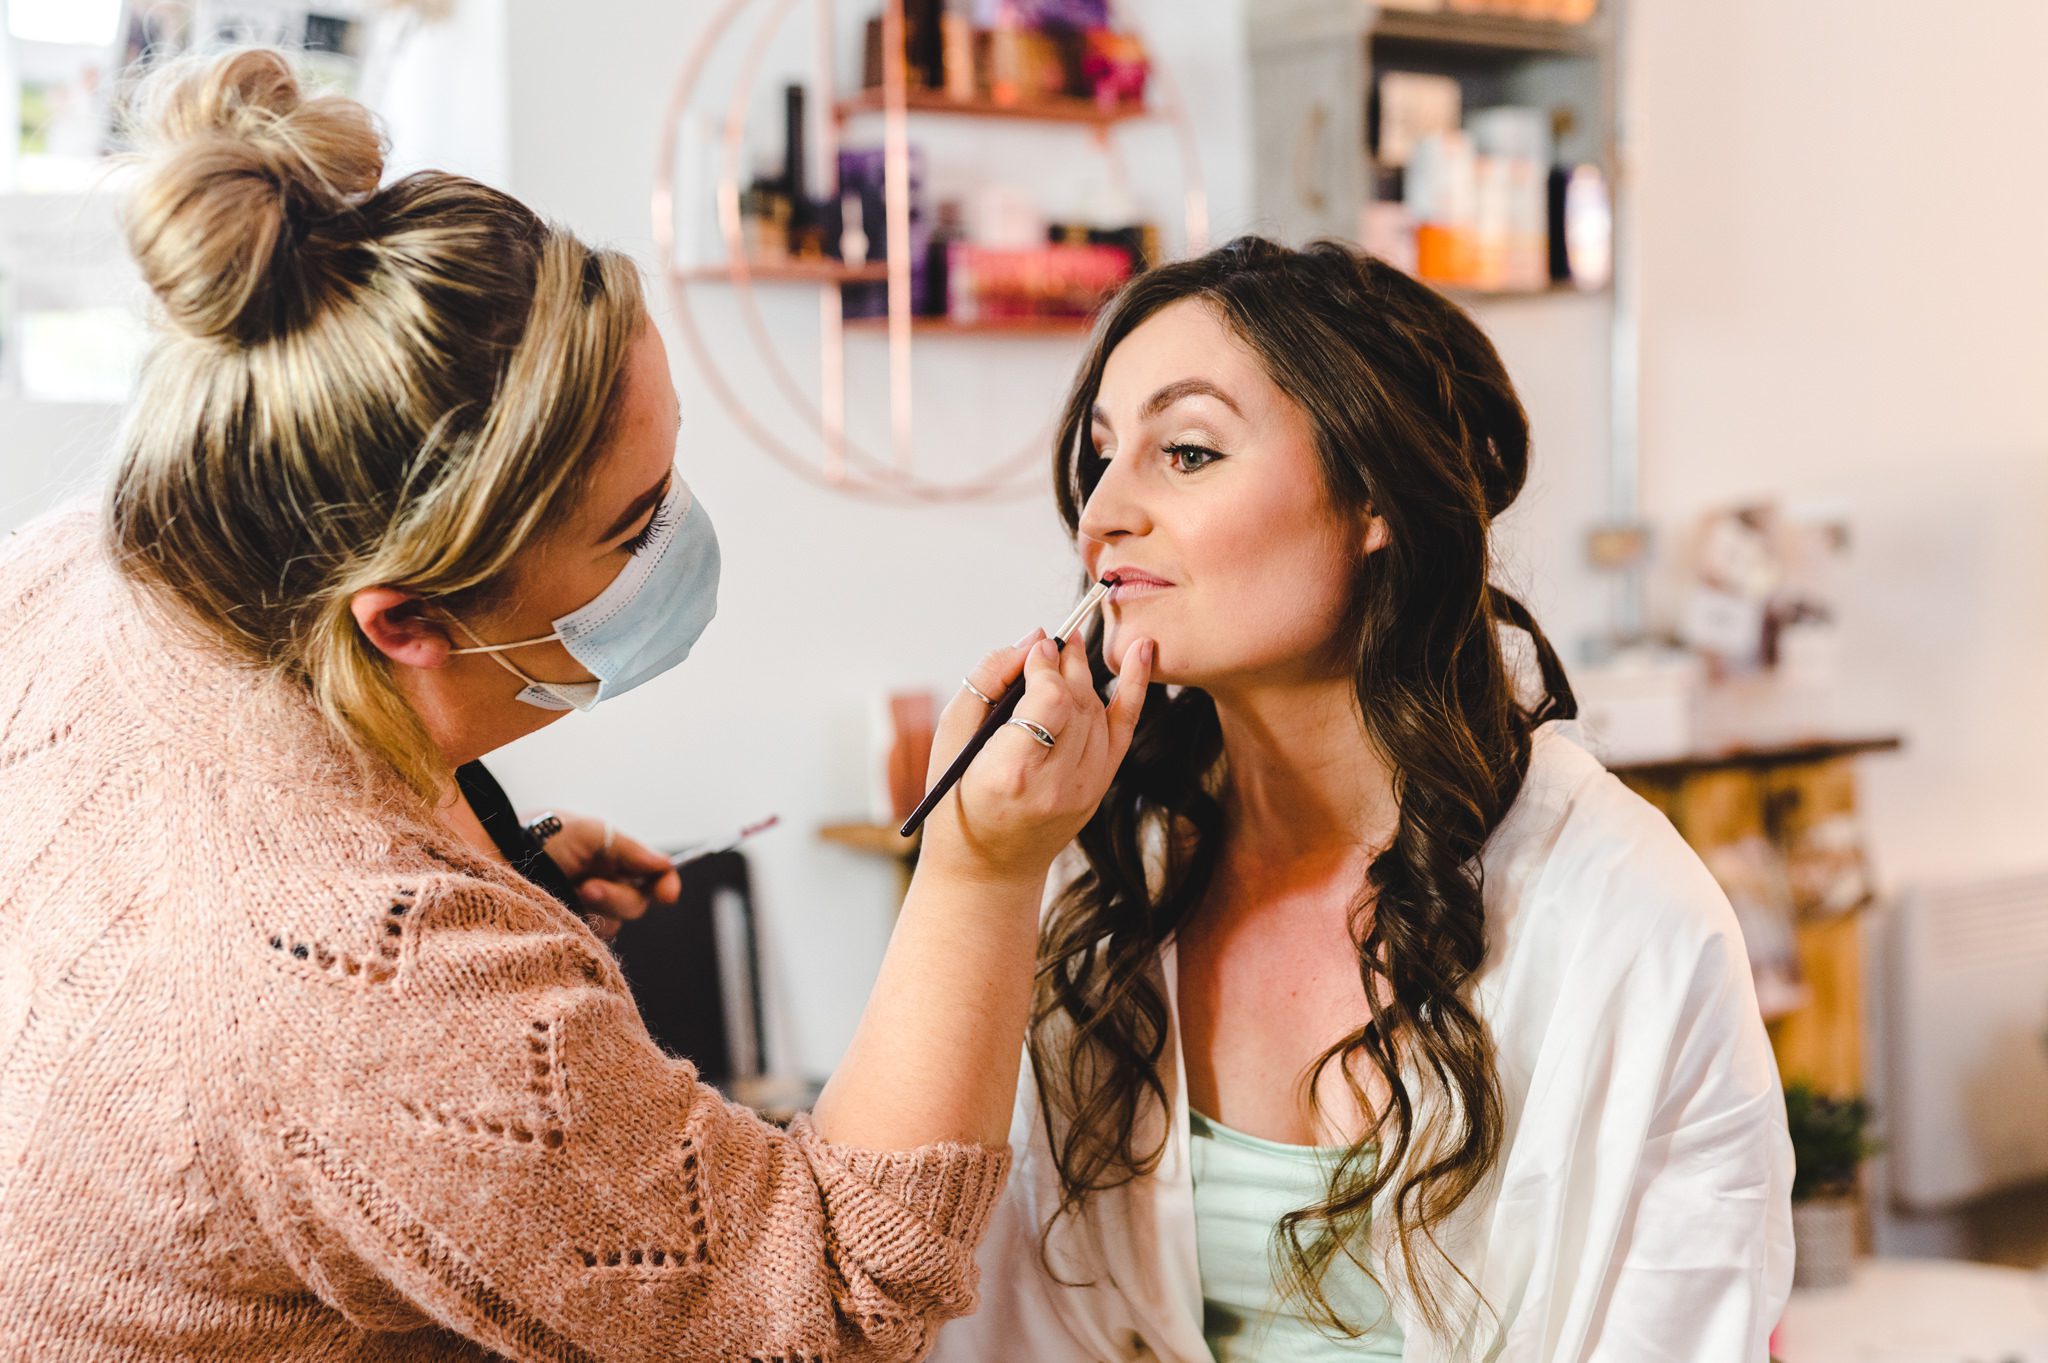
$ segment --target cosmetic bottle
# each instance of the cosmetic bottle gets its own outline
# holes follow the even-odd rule
[[[1475,111],[1465,123],[1477,151],[1491,162],[1481,177],[1481,261],[1477,286],[1491,289],[1525,291],[1541,289],[1547,281],[1546,189],[1543,177],[1553,155],[1548,116],[1540,108],[1524,105],[1502,105]]]
[[[795,251],[799,242],[808,240],[815,226],[816,216],[810,196],[806,154],[805,121],[806,93],[804,85],[792,83],[785,87],[784,170],[781,187],[788,202],[788,224],[791,249]]]
[[[955,244],[963,240],[964,211],[959,201],[949,200],[937,205],[934,229],[927,247],[922,292],[915,308],[919,316],[948,318],[954,314],[951,280],[952,255]]]
[[[1002,0],[997,10],[995,22],[990,37],[990,97],[995,104],[1015,107],[1022,98],[1025,59],[1024,38],[1014,0]]]
[[[1596,165],[1582,164],[1573,169],[1565,185],[1563,217],[1564,237],[1570,282],[1582,291],[1604,289],[1613,276],[1613,218],[1611,198],[1603,172]]]
[[[780,180],[761,179],[756,181],[741,197],[743,254],[751,263],[780,263],[789,255],[789,202]]]
[[[849,267],[859,269],[867,264],[871,247],[871,243],[866,231],[865,217],[861,195],[857,190],[849,189],[842,192],[840,200],[839,258]]]
[[[1477,272],[1476,212],[1477,166],[1469,139],[1461,132],[1429,135],[1416,143],[1407,179],[1411,208],[1417,220],[1417,264],[1419,276],[1436,284],[1463,285],[1471,283]]]
[[[940,19],[945,91],[949,98],[964,102],[976,100],[978,93],[975,32],[968,0],[947,0]]]
[[[902,0],[905,29],[907,76],[910,87],[936,91],[945,89],[944,52],[941,18],[944,0]]]

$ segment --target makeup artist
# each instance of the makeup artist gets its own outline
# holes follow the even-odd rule
[[[157,73],[146,94],[147,151],[125,224],[161,321],[104,509],[47,518],[0,549],[0,1358],[54,1360],[908,1359],[923,1353],[936,1321],[973,1308],[976,1245],[1003,1182],[1041,890],[1054,854],[1079,832],[1127,747],[1150,669],[1150,644],[1131,644],[1116,699],[1098,701],[1079,642],[1061,654],[1036,636],[987,656],[942,719],[936,750],[955,751],[1021,671],[1022,704],[927,825],[923,855],[867,1013],[815,1112],[781,1131],[728,1104],[650,1042],[612,958],[591,928],[510,866],[464,773],[485,752],[642,683],[683,659],[713,613],[719,554],[709,519],[675,468],[678,404],[634,270],[478,183],[433,172],[382,185],[381,146],[362,107],[302,94],[282,57],[254,50]]]

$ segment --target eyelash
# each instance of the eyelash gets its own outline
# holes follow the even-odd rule
[[[659,532],[667,528],[669,516],[669,504],[665,498],[663,503],[658,507],[646,525],[630,539],[624,542],[621,547],[630,554],[637,555],[648,547]]]
[[[1184,463],[1187,455],[1198,454],[1204,457],[1202,463],[1193,468],[1176,468],[1184,476],[1189,476],[1226,457],[1219,452],[1204,446],[1188,443],[1176,443],[1162,446],[1160,452]],[[1098,453],[1091,456],[1091,473],[1098,479],[1106,469],[1110,461]]]

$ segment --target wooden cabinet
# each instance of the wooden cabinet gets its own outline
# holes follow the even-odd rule
[[[1756,836],[1770,840],[1784,860],[1798,917],[1793,932],[1804,997],[1795,1007],[1766,1011],[1766,1021],[1783,1078],[1807,1080],[1835,1095],[1864,1091],[1862,898],[1844,877],[1855,876],[1860,850],[1829,831],[1854,826],[1856,764],[1863,755],[1897,750],[1898,738],[1882,737],[1730,751],[1682,761],[1616,767],[1616,774],[1668,816],[1681,834],[1713,865],[1716,851]]]

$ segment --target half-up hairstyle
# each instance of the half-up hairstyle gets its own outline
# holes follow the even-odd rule
[[[108,507],[107,528],[118,567],[243,661],[303,685],[333,727],[360,756],[388,763],[423,797],[436,790],[440,761],[423,727],[351,615],[350,597],[369,586],[393,586],[467,610],[485,604],[521,550],[566,516],[587,484],[631,345],[646,321],[639,275],[625,256],[590,249],[507,195],[465,178],[428,171],[382,186],[384,146],[366,108],[346,98],[305,94],[283,55],[261,48],[182,61],[153,72],[137,95],[140,178],[123,217],[130,246],[159,304],[159,336],[145,362]]]
[[[1149,317],[1184,299],[1209,305],[1310,418],[1326,492],[1337,509],[1384,517],[1389,541],[1356,568],[1343,640],[1366,736],[1393,772],[1400,819],[1391,843],[1373,860],[1351,916],[1367,1015],[1304,1076],[1312,1103],[1323,1070],[1334,1065],[1373,1124],[1335,1169],[1323,1200],[1285,1216],[1278,1230],[1288,1291],[1326,1328],[1355,1337],[1375,1323],[1343,1320],[1320,1291],[1325,1270],[1342,1255],[1388,1285],[1363,1253],[1373,1208],[1383,1206],[1382,1243],[1397,1247],[1409,1295],[1433,1330],[1451,1329],[1443,1269],[1434,1231],[1486,1181],[1505,1137],[1493,1042],[1467,996],[1486,942],[1479,855],[1522,789],[1536,726],[1577,711],[1561,662],[1527,610],[1491,581],[1490,529],[1523,487],[1530,457],[1527,418],[1495,348],[1466,314],[1435,292],[1352,246],[1324,241],[1296,251],[1250,236],[1137,277],[1104,309],[1066,403],[1055,446],[1058,510],[1073,534],[1099,471],[1090,418],[1110,353]],[[1204,898],[1219,856],[1224,818],[1214,781],[1223,743],[1214,702],[1200,689],[1152,687],[1129,755],[1079,842],[1087,866],[1060,894],[1044,923],[1029,1046],[1063,1194],[1053,1225],[1095,1195],[1151,1171],[1162,1153],[1167,1002],[1156,970],[1159,950]],[[1540,668],[1540,698],[1522,699],[1502,643],[1503,627],[1526,632]],[[1351,1066],[1370,1066],[1392,1098],[1374,1113]],[[1099,685],[1110,678],[1097,641],[1091,655]]]

